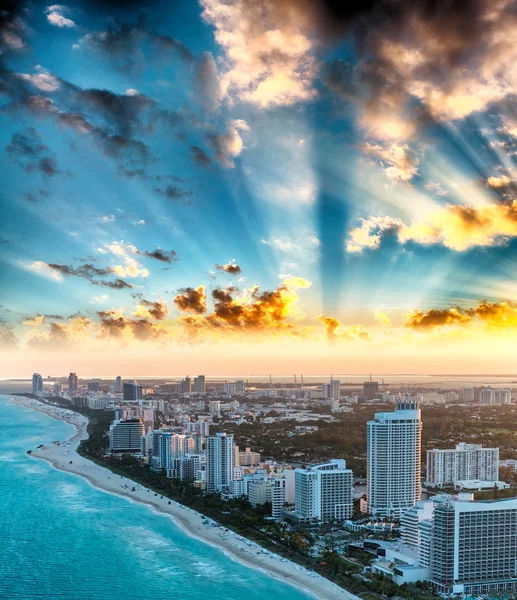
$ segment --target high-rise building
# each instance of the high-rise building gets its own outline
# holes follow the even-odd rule
[[[414,505],[420,499],[421,489],[420,471],[421,467],[421,432],[422,428],[421,413],[417,401],[399,401],[397,409],[393,412],[375,413],[375,419],[367,422],[367,466],[369,511],[374,515],[400,517],[405,510]]]
[[[157,430],[157,451],[154,455],[153,463],[153,467],[157,469],[163,469],[170,470],[173,466],[172,461],[194,452],[194,438],[183,434],[179,434],[164,430]]]
[[[461,398],[463,402],[473,402],[475,398],[474,395],[474,387],[463,387],[461,394]]]
[[[489,389],[484,386],[473,387],[474,395],[474,400],[475,402],[479,402],[480,400],[482,390]]]
[[[59,395],[62,393],[63,387],[61,383],[57,382],[55,382],[53,386],[53,393],[57,395]]]
[[[511,394],[510,390],[504,389],[495,389],[485,388],[480,391],[479,396],[479,402],[486,405],[493,404],[511,404]]]
[[[463,480],[497,481],[499,477],[499,448],[484,448],[478,444],[458,443],[455,449],[433,449],[427,451],[427,464],[426,485],[435,487],[451,485],[458,481]]]
[[[177,384],[178,393],[182,394],[185,393],[191,393],[191,380],[189,376],[186,377]]]
[[[43,391],[43,380],[42,376],[38,373],[34,373],[32,379],[32,393],[35,394],[39,394],[37,393]]]
[[[446,403],[457,402],[459,399],[459,395],[454,391],[449,391],[444,394],[444,399]]]
[[[141,438],[145,435],[144,425],[142,419],[138,418],[131,418],[123,420],[116,420],[110,425],[109,436],[110,450],[113,452],[122,452],[131,453],[136,452],[140,453],[142,448]]]
[[[379,391],[379,385],[377,381],[367,381],[363,383],[363,396],[365,400],[371,400],[375,398]]]
[[[173,459],[171,465],[172,465],[168,472],[169,477],[187,481],[194,481],[196,478],[196,474],[201,470],[204,465],[204,455],[196,454],[187,454],[185,456]]]
[[[134,382],[123,383],[123,401],[137,401],[142,399],[143,394],[143,390],[142,386],[138,385]]]
[[[225,395],[235,396],[236,395],[243,395],[245,392],[246,385],[244,380],[238,380],[234,382],[229,382],[227,381],[223,383],[222,389],[222,393]]]
[[[209,404],[209,412],[211,416],[220,416],[220,402],[218,401],[210,401]]]
[[[117,376],[115,380],[114,388],[114,392],[117,393],[121,393],[123,390],[122,380],[121,376]]]
[[[482,502],[468,502],[451,500],[437,504],[434,510],[432,522],[432,538],[430,556],[430,581],[440,594],[477,597],[483,594],[513,592],[517,587],[517,499]]]
[[[194,378],[193,392],[196,394],[202,394],[206,393],[206,383],[205,376],[203,375],[198,375],[198,376]]]
[[[331,379],[329,384],[323,384],[322,389],[322,395],[324,399],[339,400],[340,398],[340,384],[341,386],[340,380]]]
[[[223,432],[220,432],[215,435],[208,436],[205,441],[206,451],[206,493],[220,493],[226,488],[230,486],[233,477],[234,459],[234,437]]]
[[[313,521],[324,522],[334,520],[343,520],[351,518],[353,511],[353,485],[354,479],[352,470],[346,468],[346,461],[342,459],[335,459],[328,463],[314,465],[304,468],[295,469],[295,515],[301,522],[309,522]]]
[[[100,388],[100,386],[99,382],[88,382],[87,386],[88,392],[98,392]]]
[[[77,392],[78,388],[78,378],[76,373],[74,372],[73,372],[69,374],[68,383],[68,389],[69,393]]]

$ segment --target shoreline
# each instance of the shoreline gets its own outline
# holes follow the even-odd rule
[[[119,496],[127,500],[145,505],[153,511],[169,517],[184,533],[218,549],[231,559],[259,571],[300,590],[320,600],[340,599],[359,600],[358,597],[325,578],[263,548],[258,544],[222,526],[213,526],[210,518],[210,524],[204,524],[205,517],[196,511],[159,495],[126,477],[117,475],[111,471],[79,455],[77,451],[80,442],[88,437],[87,428],[88,418],[67,408],[51,406],[34,399],[23,396],[6,395],[9,401],[21,406],[44,413],[52,418],[64,421],[74,426],[75,432],[68,440],[52,442],[32,450],[28,456],[44,460],[55,469],[82,477],[91,485],[105,492]]]

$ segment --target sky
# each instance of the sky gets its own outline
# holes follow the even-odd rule
[[[35,1],[7,3],[0,17],[0,150],[2,157],[0,196],[0,376],[25,376],[32,373],[110,375],[321,373],[515,373],[517,210],[517,45],[517,2],[507,0],[416,1],[375,0],[355,5],[319,0],[77,1],[58,6]]]

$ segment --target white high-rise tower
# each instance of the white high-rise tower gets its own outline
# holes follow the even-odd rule
[[[205,441],[206,447],[206,491],[208,494],[219,493],[226,487],[230,485],[233,477],[234,459],[234,437],[223,432],[219,432],[214,435],[208,436]]]
[[[421,413],[417,400],[406,400],[399,403],[395,412],[376,413],[374,420],[368,421],[367,427],[368,441],[367,469],[368,473],[368,505],[372,515],[400,517],[405,510],[414,505],[420,499],[421,489]]]

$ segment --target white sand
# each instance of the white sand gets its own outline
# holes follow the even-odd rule
[[[361,599],[319,575],[262,548],[257,544],[231,531],[218,527],[203,524],[205,517],[199,513],[174,501],[160,496],[127,478],[116,475],[109,470],[80,456],[76,451],[80,441],[87,438],[87,417],[64,408],[50,406],[33,399],[19,396],[8,396],[12,402],[44,413],[51,417],[65,421],[75,426],[77,432],[67,441],[57,442],[32,450],[31,457],[47,460],[54,468],[81,476],[97,488],[147,505],[153,509],[170,516],[187,533],[221,549],[231,558],[252,567],[263,571],[275,578],[302,589],[323,600],[338,599]]]

